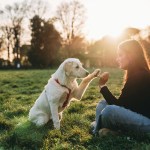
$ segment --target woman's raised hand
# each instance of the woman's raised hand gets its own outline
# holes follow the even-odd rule
[[[99,84],[100,87],[105,85],[109,78],[109,73],[107,72],[105,72],[100,75]]]

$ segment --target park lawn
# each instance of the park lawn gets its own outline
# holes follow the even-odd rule
[[[94,79],[91,83],[81,101],[72,101],[70,107],[63,112],[63,118],[61,122],[61,130],[59,131],[53,128],[52,122],[48,122],[48,124],[43,127],[38,128],[33,124],[28,121],[28,113],[34,102],[42,91],[50,76],[55,70],[14,70],[0,71],[0,150],[7,150],[11,149],[16,150],[22,150],[31,149],[36,150],[40,149],[47,150],[68,150],[72,149],[77,150],[129,150],[150,150],[150,137],[146,135],[138,135],[131,133],[126,133],[123,135],[116,136],[96,137],[91,134],[90,123],[94,121],[96,104],[103,98],[100,93],[97,85],[98,79]],[[119,91],[122,86],[123,74],[121,70],[113,68],[102,68],[102,71],[106,71],[110,72],[110,79],[108,83],[108,86],[114,95],[119,96],[120,92]]]

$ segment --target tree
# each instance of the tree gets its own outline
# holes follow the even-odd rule
[[[7,59],[9,63],[10,61],[10,50],[12,46],[12,40],[13,34],[13,30],[10,26],[6,25],[7,26],[4,26],[0,29],[2,29],[4,38],[6,42],[5,42],[7,46],[6,45],[7,49]]]
[[[74,45],[73,42],[75,42],[77,38],[83,39],[81,31],[82,31],[85,19],[85,9],[83,5],[78,1],[75,0],[71,2],[64,2],[59,5],[56,12],[56,17],[58,26],[60,29],[61,35],[63,39],[63,42],[64,46],[68,53],[68,57],[71,57],[71,55],[73,52],[72,46]]]
[[[8,52],[8,59],[10,59],[10,53],[11,53],[10,49],[11,49],[14,55],[14,60],[18,62],[19,61],[20,62],[22,52],[20,51],[22,50],[21,48],[23,44],[28,44],[31,37],[30,34],[31,29],[30,28],[30,19],[34,17],[33,16],[37,15],[44,19],[45,17],[46,19],[46,14],[48,11],[49,6],[48,3],[47,4],[45,0],[31,0],[33,1],[27,0],[25,0],[20,3],[18,2],[11,5],[7,5],[3,8],[5,9],[0,9],[0,16],[2,17],[1,24],[3,27],[4,38],[5,43],[3,43],[7,46],[5,46]],[[23,38],[26,36],[28,36],[28,37],[28,41],[26,41],[27,38]]]
[[[48,12],[50,8],[49,9],[49,4],[44,0],[31,0],[30,5],[29,3],[30,8],[28,14],[28,18],[32,19],[34,16],[39,16],[39,18],[46,19],[46,15]]]
[[[16,61],[16,66],[20,59],[20,54],[21,40],[21,36],[23,31],[23,27],[22,25],[24,18],[25,20],[26,14],[26,13],[29,8],[27,1],[25,1],[21,3],[15,3],[12,5],[6,5],[4,9],[0,11],[2,16],[5,18],[5,22],[3,22],[3,32],[4,32],[7,43],[8,59],[9,61],[10,59],[10,47],[13,51],[14,57],[17,62]]]
[[[31,49],[28,55],[29,56],[29,60],[34,67],[46,67],[50,65],[54,65],[57,57],[58,51],[61,45],[61,39],[59,34],[56,30],[53,25],[50,21],[45,21],[38,16],[34,16],[31,20],[32,36],[31,45]]]
[[[0,59],[2,54],[3,49],[4,39],[2,34],[0,37]]]
[[[125,28],[123,32],[125,34],[129,37],[133,36],[137,34],[139,34],[140,30],[140,29],[129,27],[127,28]]]
[[[74,37],[69,45],[65,44],[67,45],[64,45],[64,50],[68,50],[67,58],[68,57],[77,57],[81,59],[84,59],[85,52],[86,50],[87,44],[84,38],[79,36],[80,37],[77,36],[75,37]]]

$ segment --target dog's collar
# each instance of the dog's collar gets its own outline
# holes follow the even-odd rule
[[[65,102],[64,102],[62,107],[66,107],[68,103],[71,92],[71,89],[69,88],[65,85],[60,84],[59,80],[57,79],[55,79],[56,82],[63,87],[67,88],[69,92],[67,95]]]

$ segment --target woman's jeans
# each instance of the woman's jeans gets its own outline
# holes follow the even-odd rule
[[[108,128],[113,130],[117,130],[133,132],[144,133],[150,133],[150,119],[137,113],[123,107],[122,107],[115,105],[108,105],[106,101],[104,100],[103,100],[99,102],[96,108],[96,127],[95,125],[94,133],[98,132],[101,128]]]

